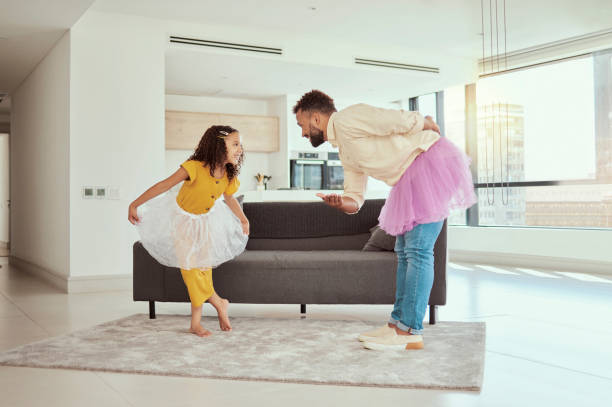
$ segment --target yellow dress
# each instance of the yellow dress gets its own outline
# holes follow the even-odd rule
[[[235,257],[245,249],[248,236],[244,235],[240,221],[225,202],[216,202],[223,194],[232,195],[236,192],[240,184],[237,177],[230,181],[226,175],[218,179],[212,176],[209,170],[202,162],[190,160],[180,165],[187,171],[189,178],[183,184],[152,200],[138,208],[140,221],[137,226],[144,248],[160,263],[167,266],[180,268],[193,305],[200,306],[214,293],[212,281],[212,268]]]
[[[226,173],[222,178],[218,179],[214,178],[210,173],[209,168],[204,166],[202,162],[189,160],[180,165],[186,170],[189,175],[189,179],[184,182],[180,190],[176,199],[178,205],[184,210],[193,214],[201,214],[209,212],[217,200],[222,194],[233,195],[238,189],[240,185],[238,178],[234,178],[230,183]]]
[[[189,179],[184,182],[177,196],[177,204],[184,210],[190,213],[197,214],[208,213],[222,193],[233,195],[237,190],[240,184],[238,179],[234,178],[230,183],[226,174],[220,179],[215,178],[211,175],[208,167],[204,167],[200,161],[189,160],[181,165],[189,174]],[[181,269],[181,273],[189,294],[191,304],[196,307],[200,306],[214,294],[214,288],[212,278],[212,268],[203,269],[195,268],[189,270]]]

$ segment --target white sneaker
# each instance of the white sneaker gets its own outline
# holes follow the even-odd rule
[[[364,342],[363,345],[366,349],[377,350],[402,350],[423,349],[424,347],[422,335],[397,335],[394,331],[393,334],[372,339]]]
[[[359,335],[358,340],[364,342],[373,339],[390,335],[395,333],[395,329],[388,326],[389,325],[385,325],[370,331],[366,332]]]

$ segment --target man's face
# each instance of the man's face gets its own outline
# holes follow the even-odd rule
[[[313,147],[317,147],[325,142],[324,134],[323,130],[318,127],[317,123],[320,123],[317,119],[319,113],[304,112],[301,110],[299,110],[296,115],[298,125],[302,128],[302,137],[308,138]]]

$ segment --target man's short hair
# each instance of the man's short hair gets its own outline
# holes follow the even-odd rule
[[[326,94],[318,90],[313,90],[301,96],[302,97],[296,104],[293,108],[293,112],[295,115],[299,111],[306,111],[310,112],[317,111],[326,114],[330,114],[337,111],[335,107],[333,99]]]

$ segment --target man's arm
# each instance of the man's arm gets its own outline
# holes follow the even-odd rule
[[[317,194],[325,203],[348,214],[353,214],[357,213],[364,202],[364,195],[367,184],[367,175],[357,170],[345,165],[344,168],[344,195],[334,194],[325,195],[323,194]]]
[[[342,126],[350,128],[351,135],[355,137],[374,136],[387,136],[395,134],[411,135],[423,130],[432,130],[439,133],[439,128],[430,116],[423,117],[419,112],[394,109],[388,109],[376,107],[364,104],[357,104],[349,107],[342,112]]]
[[[330,194],[326,195],[321,193],[315,195],[319,197],[328,205],[344,212],[348,214],[354,214],[358,212],[360,208],[357,202],[353,199],[349,197],[336,194]]]

